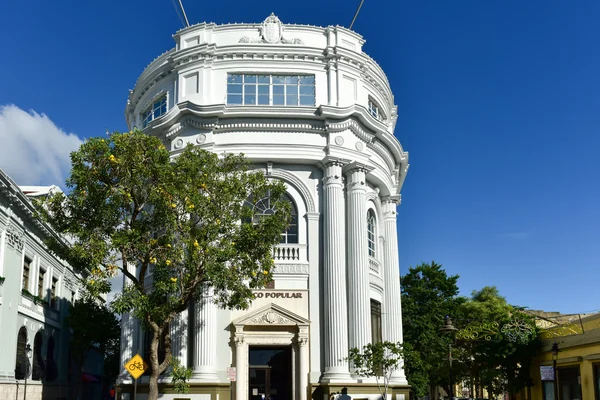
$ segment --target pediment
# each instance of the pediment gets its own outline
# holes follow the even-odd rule
[[[271,303],[248,314],[242,316],[231,323],[235,326],[254,325],[277,325],[308,326],[310,321],[274,303]]]

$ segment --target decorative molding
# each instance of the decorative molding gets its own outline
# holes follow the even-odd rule
[[[280,325],[285,324],[289,324],[290,320],[279,314],[273,311],[269,311],[265,313],[250,320],[249,322],[253,324],[275,324]]]
[[[6,232],[6,239],[9,246],[14,248],[18,250],[19,252],[23,251],[25,241],[24,237],[24,233],[22,230],[18,229],[13,225],[10,225]]]
[[[337,123],[326,123],[327,131],[331,133],[344,131],[345,130],[349,130],[368,145],[374,141],[375,134],[367,131],[358,122],[353,119],[349,119],[345,121]]]
[[[274,274],[302,274],[309,275],[309,264],[275,264]]]
[[[247,36],[243,36],[239,41],[239,43],[262,43],[277,44],[281,43],[286,44],[304,44],[302,40],[297,38],[291,39],[287,39],[283,37],[284,26],[277,16],[276,16],[272,12],[271,15],[264,20],[260,29],[260,38],[251,38]]]
[[[271,167],[270,174],[269,176],[278,179],[285,181],[299,191],[304,200],[306,204],[307,212],[317,212],[317,210],[314,197],[309,189],[302,180],[292,173],[286,170],[274,168]]]

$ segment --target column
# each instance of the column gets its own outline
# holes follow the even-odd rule
[[[371,342],[371,329],[369,283],[369,264],[367,238],[367,214],[365,177],[366,176],[366,168],[358,166],[349,170],[346,175],[347,199],[347,227],[348,243],[347,252],[348,276],[349,348],[361,348]]]
[[[181,366],[188,367],[188,345],[189,317],[189,306],[188,309],[177,315],[170,325],[170,332],[172,343],[172,355],[179,360]]]
[[[310,350],[310,383],[318,383],[321,373],[321,314],[319,290],[320,280],[320,265],[319,261],[320,235],[319,223],[320,219],[320,214],[316,212],[309,212],[306,214],[308,238],[309,284],[309,314],[311,317],[311,328],[309,333],[311,343]]]
[[[236,373],[235,400],[246,400],[247,396],[248,388],[246,381],[246,374],[248,367],[245,361],[245,357],[247,353],[247,346],[245,342],[244,337],[236,333],[236,337],[234,338],[234,342],[236,347],[235,360]]]
[[[194,305],[194,346],[193,369],[192,378],[198,381],[207,381],[212,382],[219,381],[216,372],[216,306],[213,301],[212,289],[205,289],[203,298],[198,300]]]
[[[325,361],[324,382],[351,380],[346,359],[348,355],[348,325],[345,256],[345,207],[342,177],[342,163],[337,160],[329,160],[324,164],[323,189],[324,219],[323,239],[324,263],[323,282],[323,292],[322,290],[324,308],[323,313]]]
[[[307,400],[308,396],[308,378],[309,358],[308,337],[298,337],[299,353],[299,394],[300,392],[299,400]]]
[[[397,221],[396,222],[397,215],[396,208],[399,201],[398,197],[389,197],[384,199],[382,203],[383,215],[383,229],[385,238],[384,247],[384,261],[383,268],[384,290],[383,318],[385,327],[384,336],[384,340],[392,342],[403,342],[402,328],[401,305],[400,278],[398,252]],[[398,370],[393,372],[389,383],[404,384],[408,384],[402,367]]]

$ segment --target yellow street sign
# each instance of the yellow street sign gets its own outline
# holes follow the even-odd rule
[[[137,354],[133,357],[124,365],[126,370],[129,372],[134,379],[138,379],[142,375],[143,375],[146,370],[148,370],[148,366],[139,354]]]

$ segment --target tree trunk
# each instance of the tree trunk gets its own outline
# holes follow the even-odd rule
[[[159,367],[158,352],[160,337],[163,332],[159,329],[154,329],[153,331],[151,344],[150,345],[150,357],[151,373],[149,381],[149,385],[148,400],[158,400],[158,378],[160,374]]]

